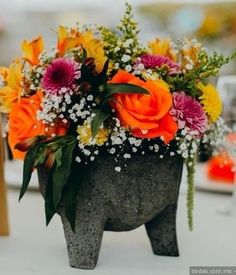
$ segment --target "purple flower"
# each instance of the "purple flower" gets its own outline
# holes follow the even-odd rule
[[[75,80],[79,78],[80,76],[79,66],[75,61],[71,59],[62,58],[58,58],[54,60],[53,60],[51,64],[47,67],[43,75],[41,82],[43,89],[45,89],[46,93],[54,95],[57,95],[68,92],[74,88]]]
[[[205,132],[208,128],[208,121],[207,116],[201,104],[193,98],[192,97],[187,95],[183,92],[175,92],[172,94],[173,98],[173,106],[170,112],[170,113],[175,119],[178,123],[179,130],[185,127],[190,131],[192,132],[197,136],[198,136]]]
[[[170,58],[165,56],[159,55],[145,54],[140,57],[140,63],[142,63],[146,69],[151,69],[164,66],[167,66],[169,71],[169,74],[174,74],[178,73],[179,69],[179,65],[171,60]]]

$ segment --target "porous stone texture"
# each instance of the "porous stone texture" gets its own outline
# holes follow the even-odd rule
[[[78,200],[75,233],[72,231],[63,211],[63,206],[60,214],[64,228],[68,251],[70,265],[76,268],[87,269],[91,269],[95,268],[97,262],[103,234],[103,230],[116,231],[127,231],[132,230],[144,224],[152,247],[153,253],[157,255],[175,256],[179,256],[176,234],[176,213],[179,189],[182,174],[183,162],[181,156],[170,156],[166,154],[161,160],[158,155],[152,154],[148,155],[135,156],[127,160],[127,166],[117,173],[113,168],[117,165],[112,157],[102,157],[95,161],[87,179],[81,187],[78,196]],[[39,175],[42,189],[43,177]]]

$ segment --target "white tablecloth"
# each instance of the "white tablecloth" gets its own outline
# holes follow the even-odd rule
[[[117,233],[105,232],[97,268],[93,271],[78,270],[69,267],[68,262],[65,242],[59,217],[55,217],[47,229],[45,225],[43,205],[43,200],[39,193],[27,193],[19,205],[17,200],[18,196],[18,192],[14,191],[9,191],[9,198],[10,222],[11,228],[11,236],[7,238],[0,237],[0,275],[27,275],[37,274],[41,275],[86,274],[101,275],[129,275],[133,274],[154,275],[185,275],[189,274],[189,266],[220,265],[236,265],[236,220],[231,217],[219,215],[216,211],[229,202],[230,197],[226,195],[203,193],[196,193],[194,217],[194,221],[195,225],[192,233],[188,231],[186,215],[186,201],[185,194],[181,193],[180,196],[178,212],[178,239],[181,256],[176,258],[156,256],[152,254],[148,239],[143,226],[137,230],[126,233]]]

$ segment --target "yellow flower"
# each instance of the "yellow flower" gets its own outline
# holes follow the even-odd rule
[[[161,55],[166,56],[175,61],[177,60],[176,54],[175,54],[173,49],[171,46],[171,40],[169,39],[160,39],[156,38],[156,39],[149,42],[148,45],[149,48],[152,54],[157,55]]]
[[[201,43],[200,43],[195,40],[192,40],[186,39],[185,38],[183,47],[181,51],[182,57],[182,64],[183,68],[188,69],[192,69],[193,66],[198,66],[199,64],[199,60],[198,56],[200,51],[201,51],[202,47]]]
[[[203,83],[199,83],[198,85],[198,89],[202,92],[202,94],[199,98],[201,103],[202,104],[204,109],[208,115],[210,122],[214,123],[219,117],[222,111],[222,102],[218,92],[214,86],[210,84],[204,85]]]
[[[87,57],[93,57],[96,66],[96,70],[99,72],[101,72],[105,63],[107,58],[106,58],[103,46],[103,43],[99,40],[95,38],[94,37],[92,33],[93,32],[87,31],[89,32],[82,33],[81,42],[81,43],[86,51],[87,55]]]
[[[2,77],[4,81],[5,86],[1,87],[0,88],[0,112],[2,112],[6,113],[10,112],[12,105],[20,99],[20,97],[22,89],[21,85],[22,73],[21,75],[22,69],[22,64],[18,61],[20,60],[17,60],[10,64],[9,69],[2,67],[0,69],[0,74]]]
[[[76,29],[72,29],[68,30],[64,27],[60,26],[58,30],[58,46],[57,46],[60,57],[61,56],[67,51],[73,48],[80,47],[85,49],[87,54],[87,57],[93,57],[95,62],[97,72],[101,72],[102,70],[106,59],[103,47],[103,43],[100,40],[96,39],[91,31],[81,32],[77,31]]]
[[[222,28],[222,18],[217,14],[214,13],[216,12],[212,12],[207,14],[206,15],[198,31],[199,35],[204,36],[215,36],[221,32]]]
[[[57,32],[58,38],[57,48],[60,56],[63,56],[65,52],[73,48],[80,47],[81,45],[81,33],[74,29],[73,28],[69,30],[65,27],[60,25]]]
[[[86,121],[83,125],[79,125],[77,128],[78,137],[76,138],[80,141],[79,142],[85,145],[96,145],[100,146],[102,145],[108,140],[109,130],[105,128],[99,129],[96,136],[93,139],[92,136],[92,132],[91,127]]]
[[[24,40],[22,43],[21,48],[24,54],[23,58],[27,60],[32,65],[38,65],[39,63],[39,56],[42,52],[44,48],[43,38],[40,36],[30,41]]]

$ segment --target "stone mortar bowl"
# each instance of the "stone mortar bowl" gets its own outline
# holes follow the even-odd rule
[[[63,224],[70,264],[73,267],[83,269],[94,269],[97,263],[99,253],[104,230],[111,231],[130,231],[144,224],[152,247],[153,253],[157,255],[175,256],[179,256],[176,232],[176,214],[179,190],[182,175],[183,161],[181,157],[177,155],[174,156],[166,155],[162,159],[156,154],[145,154],[147,155],[134,156],[127,161],[127,167],[123,168],[120,173],[113,170],[117,165],[112,157],[101,157],[94,162],[91,171],[79,192],[78,196],[75,234],[71,229],[70,225],[64,213],[63,204],[59,213]],[[47,177],[45,172],[42,168],[38,170],[39,181],[41,190],[45,190],[45,184]]]

